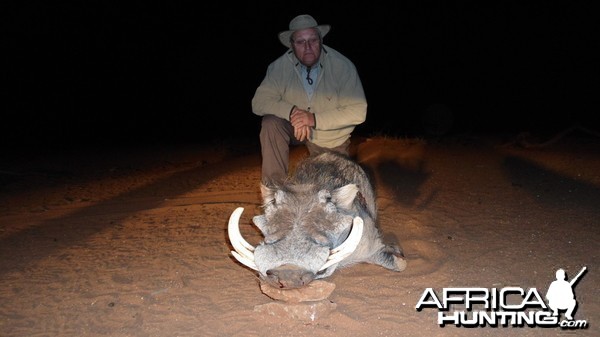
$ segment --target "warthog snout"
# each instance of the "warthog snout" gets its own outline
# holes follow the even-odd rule
[[[298,266],[289,264],[285,264],[276,268],[267,270],[265,280],[272,286],[279,288],[285,289],[300,288],[310,283],[315,277],[314,273]]]

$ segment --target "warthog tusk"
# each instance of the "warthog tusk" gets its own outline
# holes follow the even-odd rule
[[[363,228],[364,224],[363,220],[359,217],[355,217],[353,221],[353,226],[351,232],[345,241],[337,247],[330,251],[330,255],[327,261],[319,270],[319,272],[329,267],[334,264],[338,263],[352,254],[357,247],[359,243],[362,236]]]
[[[250,268],[256,270],[258,270],[254,261],[254,256],[253,252],[255,248],[251,245],[243,238],[239,229],[239,220],[244,209],[245,208],[239,207],[231,214],[228,225],[228,235],[231,243],[235,251],[231,251],[232,255],[241,263]]]
[[[231,251],[232,255],[241,263],[250,268],[255,270],[259,270],[258,269],[253,261],[243,256],[242,256],[235,251]]]

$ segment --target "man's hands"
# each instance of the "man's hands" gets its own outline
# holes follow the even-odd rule
[[[294,109],[290,116],[290,121],[294,129],[294,137],[300,141],[303,141],[309,138],[311,130],[311,128],[315,126],[315,119],[314,114],[308,111],[297,108]]]

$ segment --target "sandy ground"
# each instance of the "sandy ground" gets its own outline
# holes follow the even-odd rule
[[[262,240],[250,219],[261,211],[259,190],[260,156],[256,141],[227,141],[201,145],[107,148],[4,156],[0,168],[0,336],[453,336],[600,336],[600,248],[600,140],[573,134],[539,150],[507,145],[509,138],[500,136],[461,136],[440,140],[373,138],[356,139],[353,144],[354,155],[373,177],[378,199],[381,231],[398,237],[408,260],[408,268],[398,274],[373,265],[361,264],[337,271],[326,280],[337,286],[328,299],[336,309],[307,320],[256,312],[254,307],[274,301],[260,291],[255,273],[232,259],[226,232],[228,217],[235,208],[244,206],[240,229],[253,245]],[[432,288],[441,296],[442,289],[460,287],[537,289],[543,297],[559,268],[564,268],[570,280],[585,266],[587,270],[574,286],[578,306],[574,319],[586,321],[587,329],[572,329],[506,326],[492,327],[439,326],[437,308],[414,309],[426,288]],[[292,164],[307,155],[303,147],[292,152]],[[464,305],[456,304],[446,313],[464,310]],[[506,301],[519,303],[523,300],[515,294]]]

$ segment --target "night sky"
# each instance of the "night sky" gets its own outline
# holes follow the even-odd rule
[[[349,1],[332,3],[306,2],[269,4],[251,1],[235,5],[231,2],[169,1],[5,1],[0,6],[2,34],[2,122],[0,128],[3,145],[11,147],[29,144],[82,144],[93,143],[206,141],[205,140],[259,135],[260,118],[251,113],[250,101],[270,62],[286,51],[276,38],[279,31],[287,29],[290,19],[299,14],[312,14],[319,23],[332,25],[332,30],[325,38],[325,43],[347,55],[358,68],[369,104],[367,121],[356,129],[357,135],[384,134],[400,136],[428,136],[427,122],[436,124],[434,111],[451,111],[451,125],[442,121],[443,134],[499,132],[516,133],[524,131],[552,133],[562,130],[576,122],[592,127],[598,110],[599,57],[597,51],[598,15],[591,7],[594,2],[463,1],[457,2],[398,1],[392,8],[365,1],[363,5],[351,5]]]

